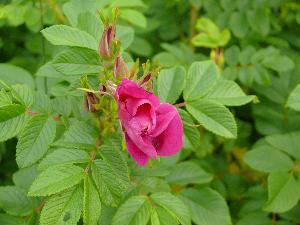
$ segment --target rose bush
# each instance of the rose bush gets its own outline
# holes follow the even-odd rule
[[[141,166],[145,166],[150,158],[155,159],[159,156],[166,156],[176,154],[182,148],[183,140],[183,128],[181,119],[176,109],[173,105],[165,103],[161,104],[158,97],[142,88],[136,83],[127,79],[123,79],[121,83],[118,87],[115,95],[119,108],[119,116],[125,136],[127,150],[134,160]]]

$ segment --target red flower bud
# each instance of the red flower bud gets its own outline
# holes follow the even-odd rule
[[[113,40],[115,39],[115,27],[113,26],[109,26],[107,27],[106,27],[102,35],[101,40],[99,46],[99,55],[105,59],[107,59],[111,58],[113,54],[111,45]]]
[[[119,78],[123,78],[127,75],[129,71],[127,66],[121,55],[120,55],[115,59],[113,71],[113,76]]]

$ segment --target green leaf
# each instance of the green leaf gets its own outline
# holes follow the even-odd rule
[[[145,5],[142,0],[133,0],[129,1],[125,0],[115,0],[112,2],[112,6],[115,7],[144,7]]]
[[[46,156],[39,164],[38,168],[41,170],[47,169],[49,167],[53,165],[64,164],[83,163],[84,163],[88,162],[90,158],[87,152],[82,150],[75,149],[61,148],[60,148],[46,155]]]
[[[270,17],[268,11],[269,9],[265,7],[259,7],[261,8],[257,8],[254,12],[254,10],[248,10],[247,13],[247,18],[253,30],[254,30],[264,36],[265,36],[269,33],[270,29]]]
[[[168,211],[161,207],[157,206],[154,208],[152,208],[151,217],[151,225],[178,225],[177,219],[172,216]]]
[[[170,69],[165,69],[161,71],[158,77],[158,84],[157,82],[158,88],[158,95],[159,99],[163,102],[167,102],[172,104],[176,102],[176,101],[179,97],[184,87],[185,77],[185,70],[182,66],[178,66]]]
[[[0,142],[5,141],[19,134],[23,129],[29,119],[29,116],[23,114],[19,116],[11,119],[4,122],[0,122]]]
[[[220,80],[214,87],[204,98],[210,100],[215,101],[223,105],[230,106],[238,106],[246,104],[252,101],[255,97],[254,95],[248,96],[246,95],[239,86],[238,84],[233,81],[227,80]]]
[[[0,123],[10,120],[24,113],[25,112],[25,108],[24,105],[16,104],[12,104],[8,105],[2,106],[0,108]]]
[[[182,162],[176,165],[172,170],[170,174],[166,177],[166,181],[171,184],[178,184],[182,185],[193,184],[202,184],[210,182],[213,178],[213,176],[205,171],[200,166],[193,162],[189,161],[185,162]]]
[[[242,38],[245,37],[248,32],[249,25],[248,24],[246,15],[242,12],[233,12],[230,16],[229,21],[229,25],[234,35],[238,37],[238,38]]]
[[[83,208],[83,223],[86,225],[97,225],[101,214],[101,203],[98,192],[97,191],[92,181],[89,176],[90,175],[86,175],[84,181],[84,189]]]
[[[17,84],[12,86],[13,91],[12,92],[13,96],[24,105],[27,107],[29,107],[33,104],[34,100],[34,95],[32,89],[26,85]]]
[[[295,110],[300,111],[300,84],[298,84],[293,90],[290,94],[288,98],[287,105],[290,108]]]
[[[33,117],[26,125],[19,137],[19,140],[16,148],[17,148],[16,159],[20,168],[29,166],[33,164],[42,158],[48,149],[49,146],[53,141],[55,137],[56,127],[56,123],[52,118],[47,115],[42,115],[42,114]]]
[[[98,44],[96,39],[92,36],[86,32],[66,25],[53,25],[53,26],[46,28],[41,31],[45,38],[51,43],[55,45],[61,45],[79,47],[90,48],[88,49],[97,50],[98,48]]]
[[[204,18],[199,18],[196,23],[196,27],[199,31],[203,31],[203,32],[207,33],[212,36],[218,36],[220,32],[220,31],[217,25],[212,21],[208,18],[206,18],[202,17]]]
[[[119,207],[112,221],[112,225],[145,225],[147,224],[150,217],[151,206],[146,196],[135,196],[131,197]]]
[[[225,58],[225,62],[230,66],[234,66],[238,64],[239,57],[240,51],[239,47],[235,45],[231,46],[230,48],[226,49],[224,54]]]
[[[261,145],[263,146],[259,146],[248,152],[246,154],[244,157],[244,161],[252,168],[263,172],[286,171],[289,171],[293,166],[293,161],[286,155],[282,153],[274,147],[266,145]]]
[[[17,66],[5,63],[0,63],[0,80],[1,80],[10,85],[17,84],[25,84],[32,88],[34,88],[34,81],[31,74],[26,70],[20,67],[17,67]]]
[[[114,171],[114,173],[119,180],[122,184],[124,188],[129,186],[129,172],[127,164],[122,152],[121,153],[122,146],[117,143],[113,137],[109,137],[111,138],[105,142],[100,148],[100,153],[103,159],[110,167],[110,169]]]
[[[26,190],[28,190],[34,180],[37,176],[38,175],[37,171],[36,166],[33,166],[29,167],[23,168],[19,170],[14,173],[12,178],[15,185],[22,188]]]
[[[192,39],[192,44],[195,46],[200,47],[213,48],[217,48],[218,46],[218,40],[217,40],[213,37],[208,34],[204,33],[202,33],[195,35]]]
[[[184,99],[188,101],[195,100],[201,97],[202,97],[209,92],[212,87],[216,84],[218,76],[218,71],[216,65],[211,61],[204,61],[200,62],[194,62],[190,67],[188,71],[186,83],[184,90]]]
[[[101,36],[103,32],[103,26],[100,21],[98,17],[94,14],[90,12],[84,12],[79,14],[78,19],[77,28],[78,28],[88,33],[94,37],[96,41],[100,41]]]
[[[237,128],[236,123],[233,116],[229,110],[224,106],[212,101],[206,100],[201,100],[189,103],[186,107],[188,111],[194,116],[196,120],[208,130],[218,135],[228,138],[235,138],[237,135]]]
[[[121,12],[120,17],[125,20],[132,24],[142,28],[146,28],[147,24],[147,20],[145,16],[143,14],[136,10],[130,9],[121,9]]]
[[[42,210],[40,220],[40,225],[58,225],[56,224],[72,225],[77,224],[80,218],[82,209],[82,203],[83,193],[81,186],[76,186],[65,191],[52,196],[47,200]]]
[[[111,206],[116,207],[121,199],[122,195],[123,195],[127,188],[127,183],[125,186],[122,180],[116,172],[111,166],[110,164],[105,161],[99,159],[94,161],[94,164],[92,164],[92,174],[96,185],[99,192],[99,195],[103,203],[109,206]]]
[[[195,224],[204,225],[226,225],[231,224],[231,219],[228,207],[225,200],[223,198],[219,193],[209,188],[203,187],[205,188],[197,189],[189,188],[184,190],[180,195],[181,198],[184,202],[189,208],[191,213],[192,220]]]
[[[24,190],[18,187],[12,186],[1,186],[0,189],[0,206],[3,210],[9,214],[16,216],[25,216],[30,215],[32,211],[33,211],[37,204],[37,203],[33,198],[29,198]]]
[[[116,36],[118,40],[120,40],[122,48],[125,49],[127,49],[131,44],[134,38],[134,31],[132,27],[119,25],[116,28]]]
[[[269,68],[278,72],[286,72],[294,68],[295,64],[294,63],[289,57],[281,55],[271,55],[263,59],[262,63],[265,67]]]
[[[67,50],[57,55],[52,62],[52,64],[56,70],[67,75],[80,75],[92,73],[98,73],[102,70],[101,61],[96,51],[95,51],[88,49],[76,48],[72,48],[74,49]]]
[[[25,221],[19,217],[16,217],[1,213],[0,214],[0,224],[7,225],[25,225]]]
[[[147,40],[143,38],[138,37],[134,37],[132,44],[130,46],[130,51],[138,55],[143,56],[150,56],[153,50],[152,46],[151,45],[148,40]]]
[[[300,198],[300,186],[299,182],[296,181],[294,177],[286,172],[273,172],[269,175],[268,180],[268,200],[264,209],[272,212],[279,213],[287,211],[294,207],[297,203]]]
[[[84,175],[84,170],[80,167],[72,165],[55,165],[57,166],[52,166],[41,172],[37,178],[33,183],[30,188],[28,195],[33,196],[46,196],[57,193],[73,186],[79,183],[83,179]]]
[[[190,225],[191,223],[190,218],[190,214],[188,209],[185,205],[180,199],[169,193],[165,192],[159,192],[151,195],[151,199],[154,203],[154,204],[159,206],[166,210],[172,217],[176,218],[179,223],[183,225]]]
[[[283,134],[279,134],[268,136],[266,137],[266,141],[271,145],[276,148],[288,154],[296,159],[300,160],[300,153],[299,149],[300,143],[300,132],[292,132],[290,133]]]

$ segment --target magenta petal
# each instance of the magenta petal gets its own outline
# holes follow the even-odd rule
[[[156,146],[157,154],[161,156],[166,156],[170,155],[175,154],[180,151],[183,145],[183,127],[181,119],[178,113],[177,113],[169,124],[167,128],[158,136],[154,139],[154,143]]]
[[[139,149],[132,141],[129,136],[125,133],[126,145],[128,151],[132,158],[136,161],[139,166],[143,166],[147,165],[149,158],[146,154]]]
[[[153,129],[149,134],[153,137],[155,137],[159,135],[165,130],[166,130],[170,123],[173,119],[178,113],[176,109],[177,108],[172,105],[167,103],[163,104],[161,104],[156,110],[156,125]]]

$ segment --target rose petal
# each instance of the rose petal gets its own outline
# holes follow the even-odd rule
[[[134,82],[129,80],[126,78],[124,78],[121,83],[118,87],[116,92],[116,96],[117,100],[122,102],[126,100],[126,99],[133,98],[146,99],[150,101],[151,103],[155,108],[159,106],[160,102],[158,98],[152,93],[147,91]]]
[[[173,119],[178,113],[176,109],[177,108],[172,105],[167,103],[163,104],[161,104],[156,110],[156,126],[148,133],[153,137],[155,137],[159,135],[165,130],[166,130],[170,123]]]
[[[132,158],[136,161],[138,165],[143,166],[147,165],[149,158],[148,156],[137,147],[126,133],[125,132],[126,147],[128,151]]]
[[[180,151],[183,145],[183,127],[182,122],[178,113],[177,113],[169,124],[167,128],[158,136],[153,140],[154,145],[156,149],[158,155],[162,156],[166,156],[170,155],[175,154]]]

